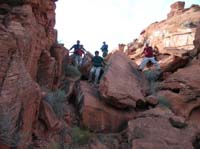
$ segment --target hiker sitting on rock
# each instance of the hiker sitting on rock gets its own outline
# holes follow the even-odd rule
[[[160,66],[157,61],[156,61],[154,56],[153,53],[153,48],[151,46],[150,47],[148,43],[146,43],[145,47],[143,51],[143,52],[145,56],[142,61],[140,65],[139,64],[139,69],[141,72],[149,61],[154,64],[155,64],[157,69],[160,70]]]
[[[90,71],[89,78],[89,80],[87,81],[92,82],[92,77],[95,72],[95,79],[94,84],[97,85],[98,83],[98,81],[102,67],[104,63],[104,62],[103,58],[99,56],[99,51],[95,51],[95,55],[92,59],[92,61],[93,65]]]
[[[69,51],[73,49],[74,49],[73,56],[74,65],[77,67],[81,66],[82,60],[82,56],[85,52],[86,51],[83,46],[84,45],[80,45],[80,41],[78,40],[77,39],[77,43],[72,46],[69,50]]]
[[[108,53],[108,46],[104,40],[102,47],[100,48],[103,54],[101,55],[104,57],[106,57]]]

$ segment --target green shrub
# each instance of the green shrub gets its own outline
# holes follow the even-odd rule
[[[84,144],[88,143],[90,138],[91,138],[91,133],[87,130],[82,129],[76,126],[71,129],[71,133],[72,139],[74,144]]]
[[[156,92],[157,87],[157,83],[156,80],[158,79],[159,75],[160,74],[156,71],[149,70],[145,71],[144,72],[145,76],[147,79],[149,83],[149,90],[151,94],[155,94]]]
[[[158,79],[159,75],[160,74],[156,71],[148,70],[146,71],[144,71],[144,73],[148,81],[156,81]]]
[[[46,101],[51,105],[54,111],[59,118],[62,118],[64,115],[64,103],[66,99],[66,96],[65,91],[61,90],[57,90],[55,91],[47,91]]]
[[[72,65],[68,65],[64,67],[65,76],[74,78],[82,76],[81,75],[81,73],[78,69],[78,68]]]
[[[166,97],[162,96],[158,96],[158,101],[160,106],[169,108],[170,110],[171,106],[171,103],[170,102]]]

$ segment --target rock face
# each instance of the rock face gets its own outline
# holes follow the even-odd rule
[[[155,55],[156,55],[159,62],[164,73],[165,72],[174,72],[179,68],[183,67],[187,64],[189,60],[191,55],[194,55],[194,47],[197,52],[198,43],[199,29],[198,29],[200,17],[200,6],[196,5],[192,5],[190,8],[184,9],[185,2],[180,2],[180,1],[171,5],[171,10],[169,14],[167,19],[162,21],[153,23],[141,32],[140,36],[128,45],[127,54],[132,59],[139,64],[141,61],[141,53],[143,50],[143,46],[145,42],[149,42],[150,44],[156,51]]]
[[[47,0],[19,0],[13,1],[7,0],[9,1],[1,1],[0,4],[0,47],[0,98],[1,108],[0,115],[1,127],[5,125],[6,134],[0,133],[6,139],[2,142],[10,146],[18,146],[25,149],[32,141],[32,133],[34,124],[38,119],[41,96],[41,91],[38,82],[42,87],[52,88],[59,82],[59,78],[61,74],[61,64],[62,54],[64,50],[62,46],[57,44],[57,33],[54,28],[55,22],[55,1]]]
[[[126,55],[119,51],[115,51],[117,52],[113,53],[107,62],[108,64],[103,77],[101,81],[100,82],[100,93],[106,103],[108,103],[117,108],[123,108],[132,107],[132,108],[136,107],[136,103],[138,100],[142,100],[144,99],[145,91],[146,91],[145,87],[147,84],[145,80],[146,80],[142,74],[142,73],[137,70],[137,65],[130,60]]]
[[[134,112],[117,110],[105,104],[99,97],[97,89],[94,88],[89,84],[85,82],[80,82],[80,88],[78,88],[77,105],[79,106],[79,110],[80,112],[83,125],[85,126],[92,131],[97,132],[117,132],[124,127],[128,120],[129,120],[134,118],[135,114]]]

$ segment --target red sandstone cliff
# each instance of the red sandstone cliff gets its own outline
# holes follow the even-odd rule
[[[0,46],[1,44],[0,53],[0,104],[1,106],[0,111],[1,127],[6,125],[6,130],[8,134],[3,134],[4,132],[0,132],[2,137],[4,137],[3,143],[14,146],[21,146],[21,148],[25,148],[31,144],[34,125],[38,119],[40,105],[42,96],[40,87],[42,86],[50,89],[56,87],[61,76],[61,65],[65,48],[57,43],[57,32],[54,28],[55,22],[55,1],[51,0],[19,0],[11,1],[0,1]],[[14,139],[20,136],[20,142]],[[7,142],[5,137],[8,137]]]

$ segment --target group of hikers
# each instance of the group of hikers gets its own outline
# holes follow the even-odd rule
[[[77,40],[76,44],[73,45],[69,50],[70,52],[73,48],[74,50],[73,54],[72,56],[74,57],[72,57],[74,61],[74,64],[76,67],[81,66],[82,62],[82,55],[86,53],[87,52],[82,44],[81,45],[79,40]],[[103,44],[100,49],[101,49],[102,53],[102,56],[105,57],[107,56],[108,52],[108,46],[104,40]]]
[[[104,58],[107,56],[108,52],[108,45],[104,40],[103,44],[100,49],[102,52],[102,56],[103,57],[99,56],[99,51],[95,51],[95,55],[92,59],[92,64],[93,64],[91,69],[90,70],[88,82],[92,82],[93,73],[95,75],[94,82],[95,85],[99,84],[98,83],[100,74],[103,67],[106,63],[105,64]],[[145,43],[145,46],[143,50],[142,54],[144,54],[144,57],[139,66],[138,70],[141,71],[144,69],[148,62],[150,62],[155,65],[158,70],[160,70],[160,66],[155,58],[154,54],[154,50],[153,49],[149,44],[150,43]],[[74,50],[72,57],[74,61],[74,65],[77,67],[80,67],[82,63],[82,56],[87,52],[82,44],[81,45],[79,40],[77,40],[76,44],[73,45],[69,50],[70,52],[73,48]]]

